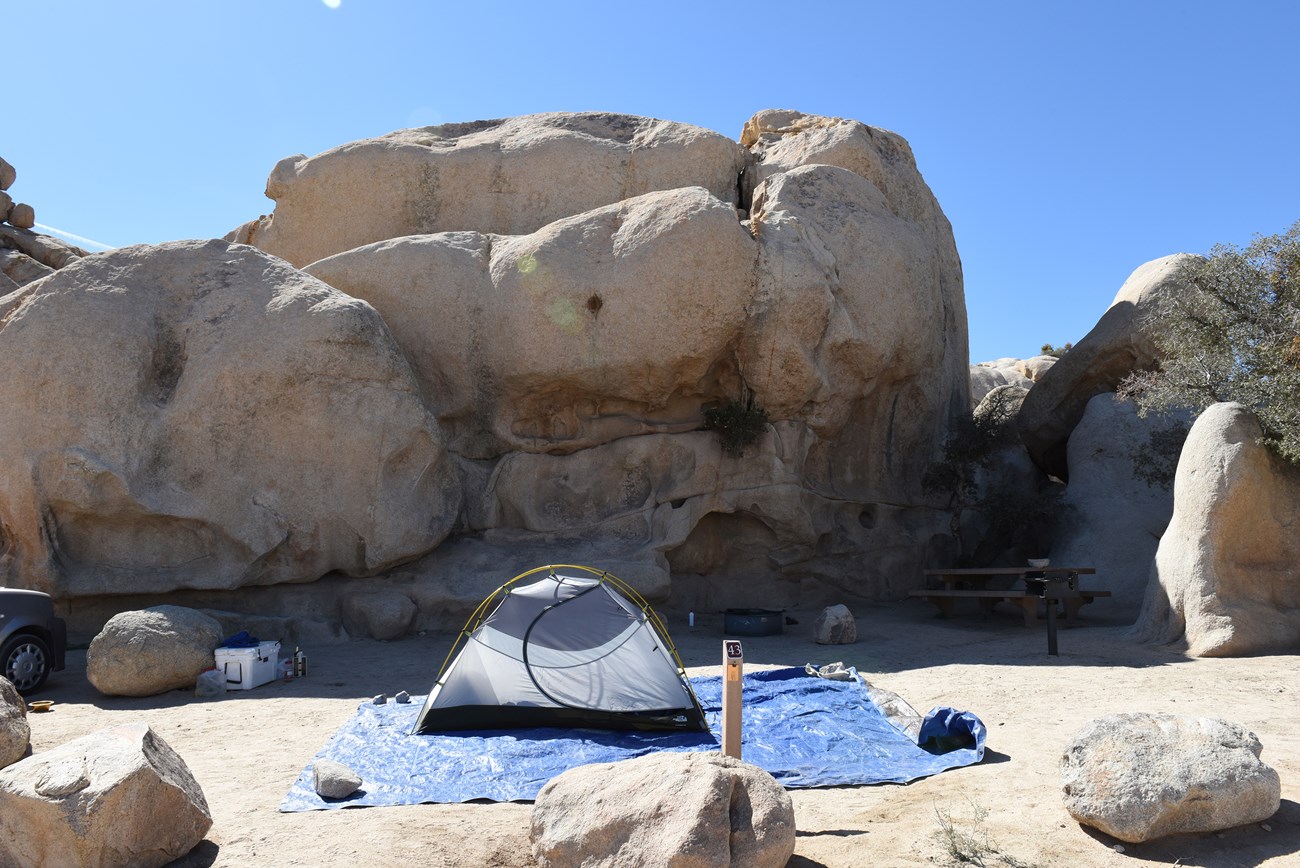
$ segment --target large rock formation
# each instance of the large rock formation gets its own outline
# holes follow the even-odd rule
[[[79,738],[0,770],[0,865],[55,867],[64,866],[163,866],[192,850],[212,827],[212,817],[200,786],[180,756],[144,723],[123,724]]]
[[[899,597],[919,581],[921,565],[955,548],[943,506],[921,490],[920,477],[969,397],[964,297],[952,231],[901,137],[853,121],[767,111],[746,125],[744,146],[688,125],[608,114],[555,114],[406,131],[280,162],[267,184],[276,212],[233,234],[310,271],[311,276],[241,244],[189,243],[100,254],[45,278],[0,302],[0,374],[17,387],[0,399],[0,570],[63,596],[186,591],[185,605],[223,611],[298,599],[268,585],[313,581],[312,617],[335,618],[359,590],[398,592],[419,607],[411,629],[459,619],[512,570],[560,560],[598,563],[653,597],[702,608]],[[735,456],[704,426],[706,409],[760,406],[770,422]],[[424,554],[424,560],[360,589],[326,573],[370,576]],[[102,607],[141,608],[135,600],[99,597],[77,611]],[[353,627],[388,634],[404,617],[363,627],[353,611]],[[40,353],[75,334],[71,352]],[[210,594],[240,589],[239,601]]]
[[[745,163],[744,150],[720,134],[682,123],[616,114],[590,112],[544,114],[404,130],[373,139],[349,143],[310,158],[300,154],[280,160],[267,181],[266,195],[277,202],[274,214],[240,227],[228,238],[256,245],[299,266],[369,243],[402,236],[462,230],[507,234],[526,234],[554,221],[652,191],[700,185],[731,205],[738,204],[738,180]]]
[[[1180,457],[1175,479],[1173,515],[1158,547],[1143,608],[1133,631],[1139,642],[1168,643],[1183,641],[1192,656],[1232,656],[1272,653],[1293,653],[1300,645],[1300,495],[1300,472],[1271,453],[1261,442],[1263,432],[1256,417],[1238,403],[1220,403],[1207,408],[1192,427]]]
[[[1071,481],[1064,491],[1062,506],[1064,512],[1050,556],[1057,565],[1096,567],[1097,575],[1083,578],[1085,585],[1111,590],[1113,597],[1097,599],[1086,611],[1089,618],[1102,617],[1132,623],[1145,597],[1152,561],[1173,510],[1172,488],[1136,476],[1137,463],[1151,460],[1143,452],[1153,431],[1171,424],[1173,420],[1155,415],[1140,418],[1133,403],[1119,400],[1112,392],[1093,397],[1070,437],[1067,454]]]
[[[1153,366],[1159,357],[1145,318],[1155,301],[1165,293],[1181,293],[1185,288],[1177,272],[1189,255],[1178,254],[1147,262],[1131,274],[1098,324],[1037,381],[1021,408],[1018,424],[1021,438],[1033,460],[1046,472],[1068,482],[1067,441],[1093,396],[1106,392],[1114,392],[1126,374]]]
[[[621,762],[579,766],[558,776],[541,788],[534,806],[530,833],[534,856],[543,868],[583,865],[592,868],[638,865],[708,866],[746,868],[782,868],[794,852],[796,827],[792,801],[781,785],[762,769],[717,753],[663,752]]]
[[[862,597],[902,592],[947,522],[919,494],[919,477],[953,415],[966,403],[965,321],[958,263],[950,229],[898,137],[851,122],[824,121],[765,136],[765,153],[790,149],[831,125],[858,131],[840,161],[871,176],[831,165],[766,164],[748,222],[737,221],[731,201],[702,186],[652,192],[556,221],[526,235],[489,235],[468,224],[456,231],[391,239],[334,255],[305,267],[309,273],[375,306],[393,327],[468,479],[464,528],[511,552],[544,542],[575,557],[630,564],[642,592],[663,595],[670,571],[685,602],[700,605],[789,604],[816,579]],[[744,395],[766,410],[773,425],[740,459],[723,455],[713,434],[699,433],[703,409]],[[443,583],[455,556],[444,551],[435,571]],[[422,612],[439,592],[414,590]],[[477,213],[482,192],[467,195],[465,213]],[[874,552],[866,569],[857,554]]]
[[[0,300],[0,508],[0,579],[68,598],[108,593],[161,593],[180,588],[224,588],[315,579],[332,570],[367,576],[427,551],[447,535],[460,501],[435,422],[423,406],[409,367],[374,309],[252,248],[212,241],[133,247],[86,258]]]
[[[1218,719],[1166,714],[1133,713],[1109,715],[1089,721],[1066,748],[1060,763],[1064,804],[1073,818],[1119,839],[1136,843],[1178,833],[1210,832],[1264,820],[1275,814],[1280,804],[1280,780],[1277,772],[1259,759],[1263,748],[1257,737],[1239,725]]]

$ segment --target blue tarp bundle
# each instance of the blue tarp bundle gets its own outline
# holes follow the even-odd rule
[[[569,768],[591,763],[612,762],[661,751],[719,750],[722,682],[720,677],[691,679],[712,733],[648,733],[569,729],[524,729],[409,736],[424,697],[413,697],[410,704],[363,705],[315,757],[344,763],[364,779],[362,790],[345,800],[323,800],[314,791],[311,765],[304,770],[279,806],[285,812],[347,807],[465,802],[470,800],[531,801],[546,782]],[[808,675],[802,667],[748,673],[743,679],[744,715],[742,753],[744,760],[765,769],[788,788],[906,782],[952,768],[978,763],[983,757],[985,729],[972,713],[937,707],[925,718],[918,741],[895,727],[873,701],[861,680],[835,681]]]

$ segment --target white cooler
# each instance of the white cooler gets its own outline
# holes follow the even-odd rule
[[[276,641],[262,641],[257,647],[237,648],[216,648],[215,653],[216,668],[224,672],[227,690],[244,690],[251,689],[275,680],[279,672],[279,661],[280,643]]]

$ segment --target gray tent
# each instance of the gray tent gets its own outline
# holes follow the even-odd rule
[[[574,565],[552,565],[531,570],[506,583],[483,602],[453,647],[417,719],[413,734],[457,730],[552,726],[589,728],[708,731],[704,716],[661,620],[632,588],[604,571]],[[526,584],[520,581],[541,573],[545,576]]]

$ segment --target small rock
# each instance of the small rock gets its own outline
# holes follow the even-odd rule
[[[0,190],[7,190],[13,183],[16,179],[16,171],[14,167],[2,158],[0,158]]]
[[[382,693],[373,697],[372,701],[374,705],[385,705],[387,702],[387,696]]]
[[[1265,831],[1270,832],[1272,831],[1271,826],[1266,823],[1260,825],[1260,828]]]
[[[825,608],[814,624],[814,642],[818,644],[853,644],[857,639],[855,619],[849,609],[842,604]]]
[[[9,212],[8,221],[13,226],[24,229],[31,229],[35,224],[35,216],[33,207],[25,203],[15,203]]]
[[[349,767],[341,763],[326,759],[320,759],[313,764],[313,785],[317,794],[326,799],[344,799],[355,793],[361,787],[362,779]]]
[[[13,206],[13,201],[9,194],[0,191],[0,222],[4,222]]]
[[[410,701],[410,694],[406,691],[403,690],[396,694],[394,698],[397,703],[402,704],[408,704]]]
[[[1112,846],[1114,850],[1119,853],[1123,853],[1127,851],[1122,844],[1116,844]]]

